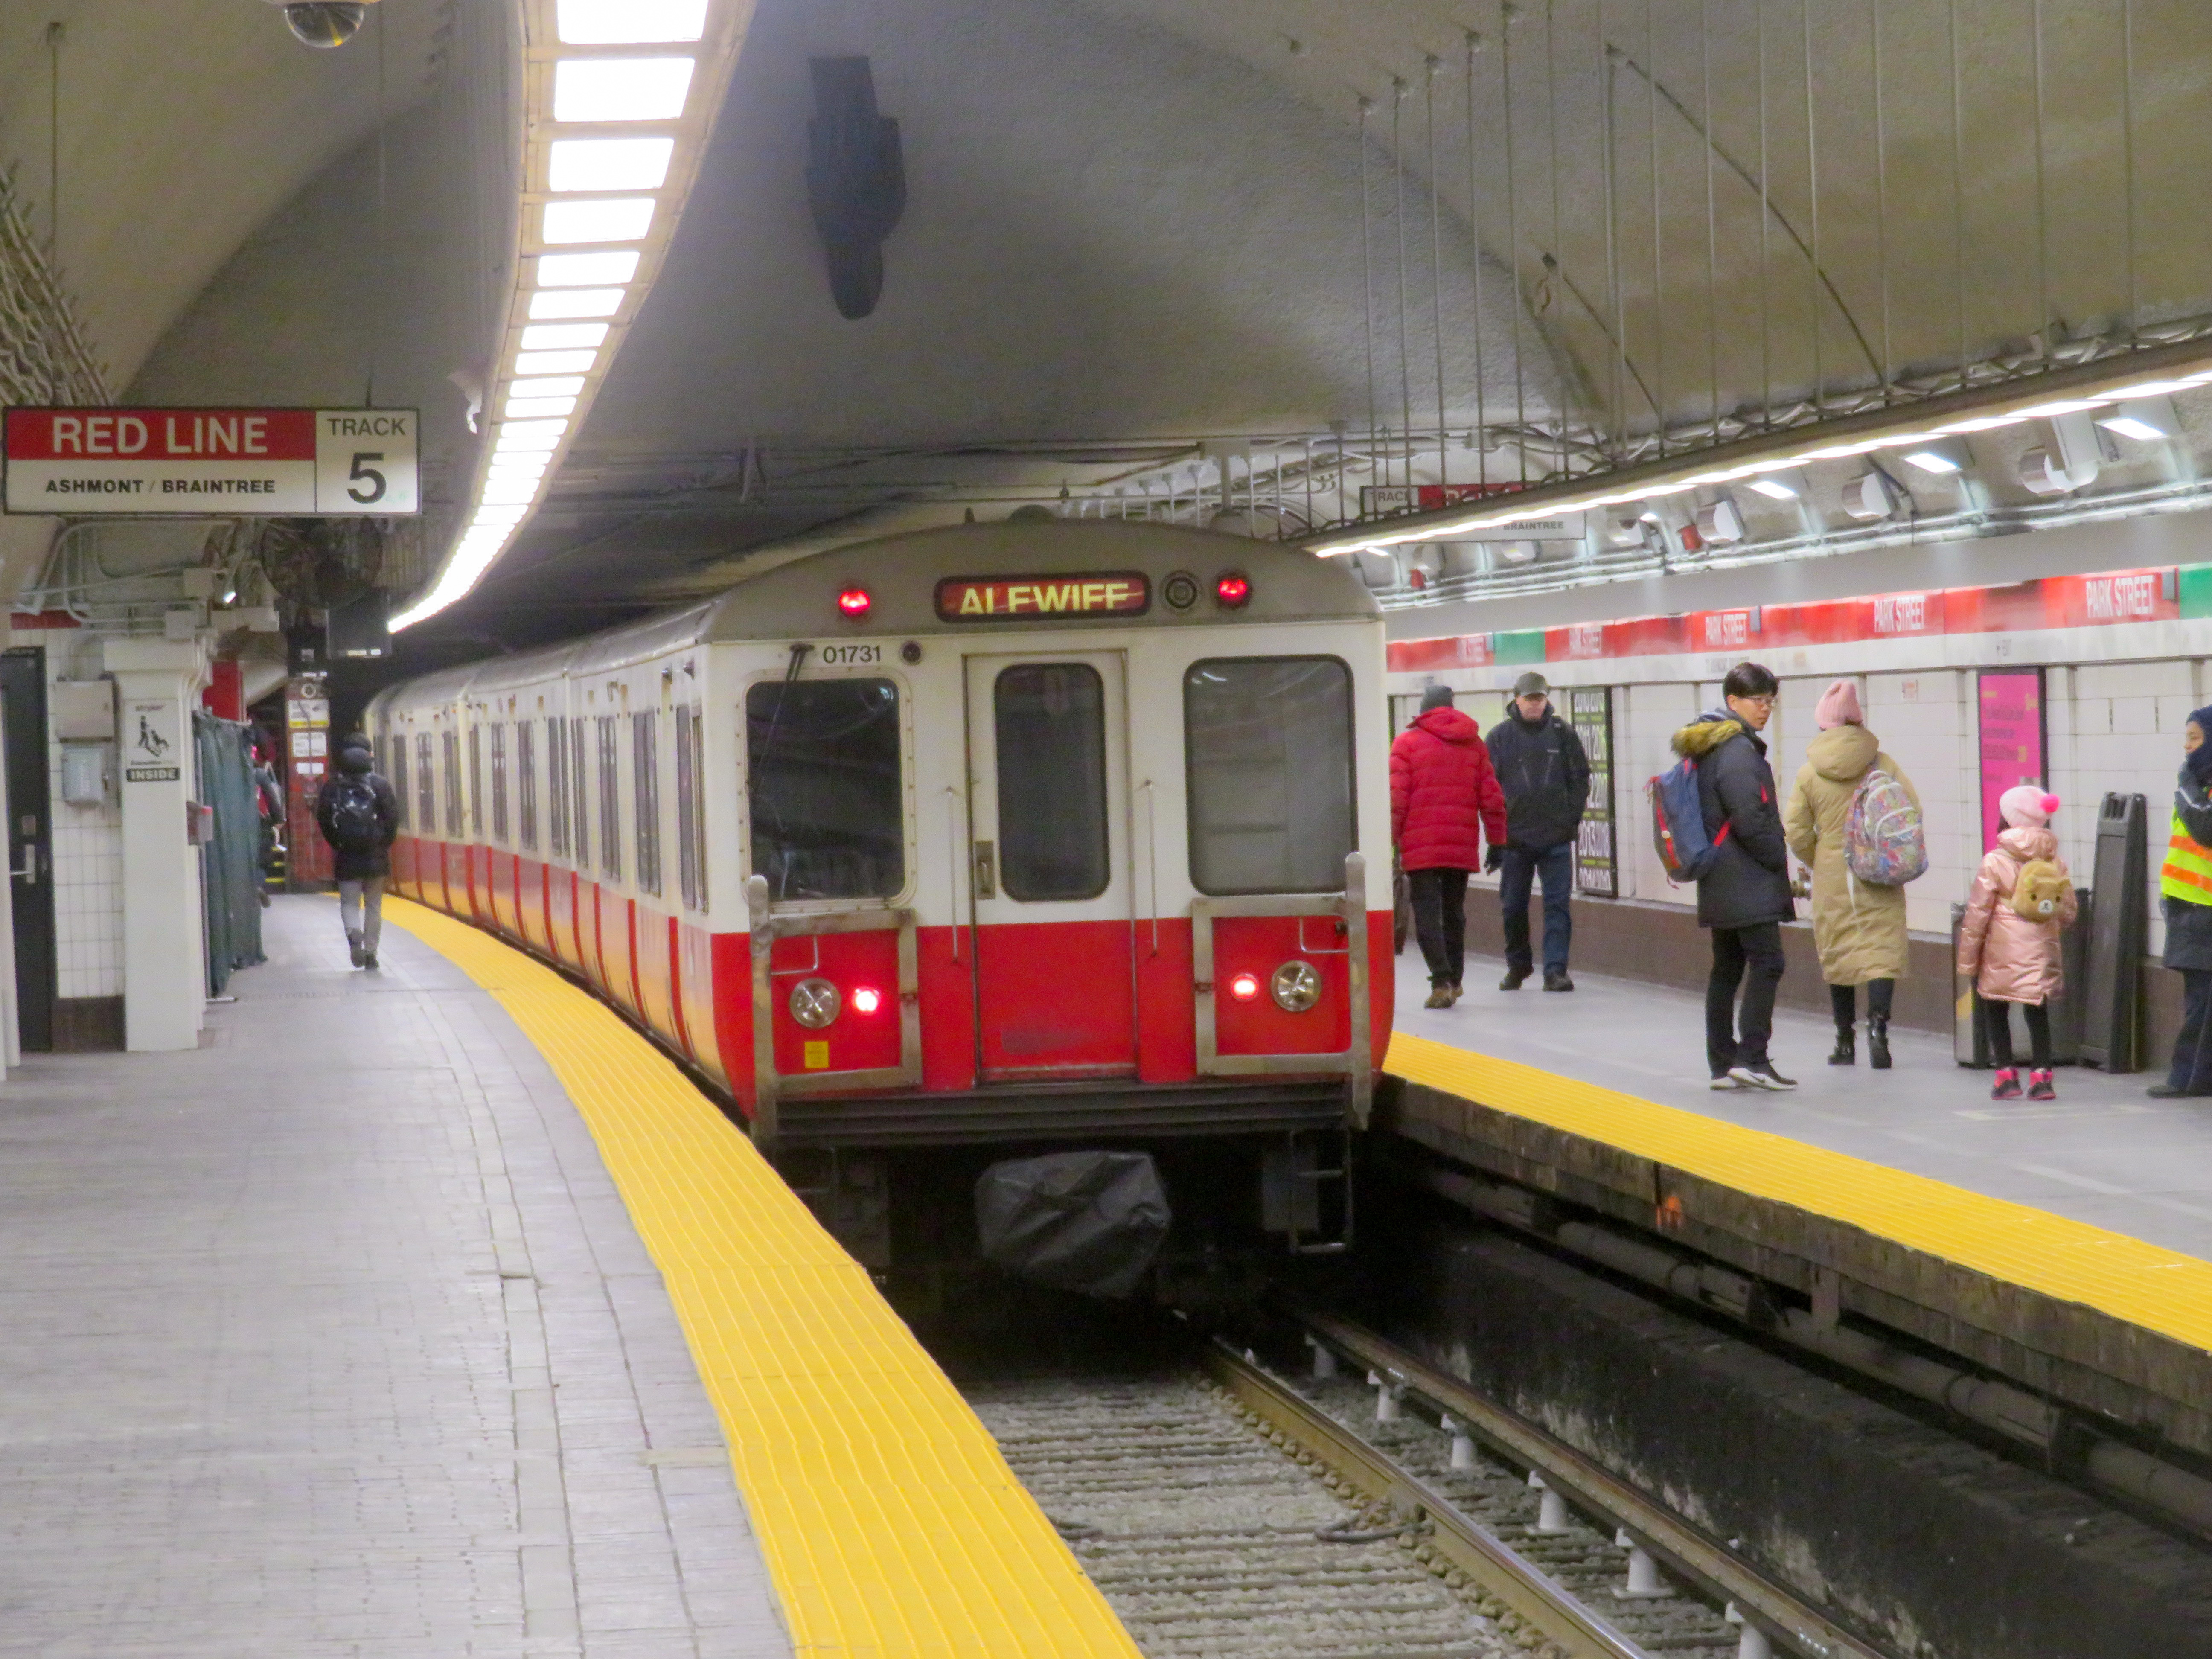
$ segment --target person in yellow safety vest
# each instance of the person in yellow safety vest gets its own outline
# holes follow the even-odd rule
[[[2160,908],[2166,928],[2164,964],[2183,974],[2185,1010],[2166,1080],[2147,1091],[2154,1098],[2212,1096],[2212,705],[2192,712],[2184,728],[2185,756],[2175,793],[2169,848],[2160,872]]]

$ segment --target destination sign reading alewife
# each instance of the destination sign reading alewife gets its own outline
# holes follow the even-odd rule
[[[1140,614],[1149,608],[1149,582],[1142,573],[1122,572],[1053,576],[978,579],[951,578],[939,581],[935,592],[938,615],[945,621],[1005,620],[1046,616]]]
[[[9,408],[5,415],[5,510],[9,514],[157,515],[392,515],[419,513],[418,414],[414,410],[103,407],[100,408]]]

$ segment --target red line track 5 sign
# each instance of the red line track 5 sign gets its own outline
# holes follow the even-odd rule
[[[1066,616],[1143,614],[1149,607],[1149,581],[1142,573],[1121,572],[1066,575],[982,579],[949,578],[940,581],[934,591],[939,618],[951,622],[976,622]]]
[[[413,410],[97,407],[8,409],[5,417],[5,510],[10,514],[208,516],[211,514],[408,515],[421,510],[417,472],[418,414]]]

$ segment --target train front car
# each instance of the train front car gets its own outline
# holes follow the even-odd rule
[[[1386,711],[1380,612],[1352,570],[1277,544],[1135,523],[1007,522],[895,537],[793,560],[744,581],[705,610],[486,669],[481,684],[425,683],[444,702],[415,707],[401,687],[375,717],[451,744],[465,775],[471,721],[544,719],[480,745],[545,775],[513,787],[566,801],[565,852],[487,848],[484,859],[410,848],[408,870],[475,872],[520,898],[475,907],[481,919],[580,970],[731,1093],[761,1146],[858,1258],[901,1284],[942,1284],[945,1264],[976,1259],[1061,1287],[1195,1299],[1272,1256],[1339,1248],[1350,1232],[1350,1137],[1364,1123],[1392,1008]],[[516,813],[441,811],[441,766],[421,802],[438,828]],[[645,864],[648,845],[681,849],[682,890]],[[642,736],[637,716],[657,711],[666,737]]]

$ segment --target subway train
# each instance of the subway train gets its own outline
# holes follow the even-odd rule
[[[1377,605],[1348,566],[1240,537],[1136,523],[1018,520],[903,534],[769,563],[708,603],[560,646],[415,678],[375,697],[366,725],[404,808],[392,879],[400,894],[483,926],[582,979],[713,1086],[846,1247],[878,1270],[974,1256],[1080,1280],[1101,1248],[1084,1233],[1053,1243],[1054,1221],[1136,1194],[1131,1224],[1157,1232],[1146,1271],[1171,1279],[1236,1255],[1341,1249],[1352,1226],[1349,1157],[1389,1034],[1393,973],[1383,631]],[[1012,1170],[1033,1207],[991,1239],[979,1182]]]

